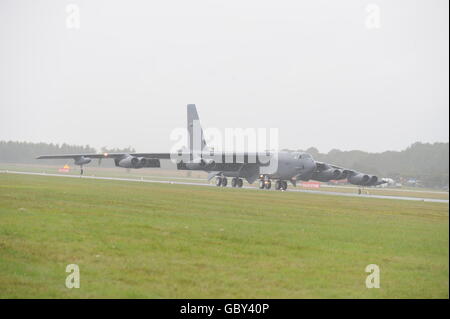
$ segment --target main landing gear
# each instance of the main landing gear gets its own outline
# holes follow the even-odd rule
[[[285,181],[277,180],[275,183],[275,188],[276,190],[280,190],[284,191],[286,190],[288,186],[287,187],[287,182]]]
[[[259,180],[259,189],[265,189],[269,190],[272,186],[272,182],[268,177],[264,177]],[[287,189],[288,185],[287,186],[287,181],[280,180],[276,180],[275,183],[274,188],[277,190],[285,191]],[[226,187],[228,184],[228,179],[225,177],[221,176],[217,176],[216,179],[216,186],[219,187]],[[242,179],[237,177],[233,177],[231,180],[231,186],[234,188],[242,188],[243,186],[243,181]]]
[[[261,178],[259,181],[259,189],[271,189],[272,183],[273,182],[269,179],[265,178]],[[275,183],[275,189],[278,190],[282,190],[282,191],[286,190],[288,186],[286,181],[278,180],[276,180]]]
[[[262,189],[271,189],[271,180],[269,179],[261,179],[259,182],[259,188]]]
[[[236,187],[241,188],[243,185],[243,180],[240,178],[233,177],[231,181],[231,185],[232,187]]]
[[[216,186],[221,187],[219,186],[226,187],[228,183],[228,179],[225,177],[218,176],[217,178],[216,176]],[[243,181],[241,178],[237,178],[235,177],[231,179],[231,185],[234,189],[236,187],[241,188],[243,185]]]

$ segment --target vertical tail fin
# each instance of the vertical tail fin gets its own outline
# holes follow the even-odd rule
[[[206,141],[205,143],[203,131],[201,127],[199,118],[195,104],[187,104],[187,126],[189,137],[188,141],[189,145],[188,145],[191,155],[197,152],[201,152],[206,146]]]

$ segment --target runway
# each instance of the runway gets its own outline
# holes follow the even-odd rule
[[[131,182],[152,183],[185,185],[209,187],[217,187],[213,184],[201,183],[180,181],[160,180],[143,179],[110,177],[88,176],[71,175],[48,173],[27,172],[21,171],[1,170],[0,173],[10,174],[31,175],[42,176],[59,177],[104,180],[124,181]],[[398,200],[419,201],[425,202],[444,203],[449,204],[449,200],[413,197],[398,196],[376,195],[358,194],[354,193],[332,192],[313,190],[309,190],[288,188],[286,191],[291,192],[299,192],[304,193],[325,195],[334,196],[354,197]],[[256,189],[256,187],[248,186],[244,186],[243,189]],[[260,190],[264,192],[268,190]]]

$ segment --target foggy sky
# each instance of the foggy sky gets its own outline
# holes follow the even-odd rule
[[[280,135],[279,148],[304,149],[313,145],[323,152],[334,148],[372,151],[399,150],[416,141],[429,142],[448,141],[449,83],[448,0],[400,0],[392,1],[330,0],[280,1],[252,0],[246,1],[224,0],[121,1],[1,0],[0,5],[0,140],[18,140],[115,147],[133,146],[140,152],[169,151],[171,146],[169,136],[172,129],[186,126],[186,103],[196,103],[203,127],[230,127],[278,127]],[[77,4],[80,10],[80,29],[66,28],[66,4]],[[380,28],[366,28],[366,6],[371,3],[378,5],[380,12]]]

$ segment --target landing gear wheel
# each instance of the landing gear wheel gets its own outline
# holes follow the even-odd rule
[[[227,182],[228,182],[226,177],[223,177],[222,180],[222,187],[226,187],[227,186]]]
[[[280,186],[281,186],[280,189],[284,191],[286,190],[288,186],[286,181],[281,181]]]
[[[276,190],[280,190],[281,188],[281,186],[282,182],[278,180],[275,182],[275,188]]]
[[[269,179],[265,184],[265,188],[268,190],[271,189],[271,182]]]
[[[232,178],[231,181],[231,185],[233,188],[237,186],[237,178]]]
[[[222,178],[221,177],[217,177],[216,180],[216,186],[220,187],[222,184]]]
[[[237,187],[242,188],[243,184],[243,180],[239,178],[237,181]]]
[[[259,189],[264,189],[265,185],[264,180],[260,180],[259,183]]]

